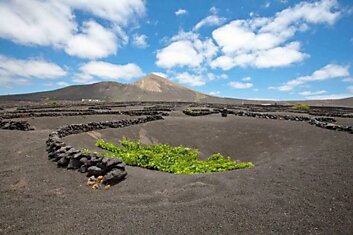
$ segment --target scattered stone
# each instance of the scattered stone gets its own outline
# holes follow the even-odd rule
[[[96,166],[90,166],[87,170],[87,175],[88,177],[93,176],[95,176],[104,175],[104,173],[102,169]]]
[[[98,176],[97,178],[97,182],[100,183],[102,183],[104,179],[104,177],[102,176]]]
[[[95,183],[95,181],[89,181],[87,182],[87,186],[88,186],[92,187]]]
[[[107,185],[108,184],[113,185],[111,184],[116,184],[123,180],[126,176],[127,175],[126,171],[123,171],[119,169],[115,169],[111,171],[104,176],[103,184]]]
[[[98,176],[97,179],[99,180],[103,180],[104,177],[102,176]]]

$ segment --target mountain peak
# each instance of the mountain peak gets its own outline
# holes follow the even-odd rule
[[[152,73],[147,75],[141,79],[132,84],[136,86],[143,90],[153,92],[162,92],[166,90],[168,90],[172,88],[179,88],[177,89],[183,88],[184,90],[184,87],[178,84],[173,82],[166,78],[156,74]]]

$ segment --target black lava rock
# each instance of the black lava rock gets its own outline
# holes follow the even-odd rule
[[[103,184],[109,184],[111,185],[116,184],[120,182],[126,178],[127,172],[119,169],[115,169],[111,171],[104,176]]]
[[[80,159],[75,158],[71,158],[69,161],[67,168],[68,169],[76,169],[80,168],[80,167],[82,163],[78,160]]]
[[[103,169],[100,168],[96,166],[90,166],[87,170],[87,177],[89,177],[93,175],[93,176],[97,176],[104,175],[104,173]]]
[[[81,168],[80,166],[79,172],[84,173],[88,172],[87,171],[87,166],[85,165],[81,165]]]
[[[58,159],[57,166],[60,167],[66,167],[68,165],[69,161],[70,160],[65,157],[61,157],[59,161]]]
[[[113,168],[119,164],[123,162],[119,159],[115,158],[112,158],[108,159],[108,160],[106,164],[107,169],[109,170]]]

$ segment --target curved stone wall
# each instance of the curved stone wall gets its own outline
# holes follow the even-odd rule
[[[103,184],[108,185],[113,185],[121,181],[126,177],[127,173],[125,169],[125,165],[121,160],[114,158],[109,158],[92,154],[88,154],[84,153],[79,150],[65,144],[62,138],[69,135],[101,129],[112,128],[120,128],[128,126],[135,125],[158,120],[163,120],[163,116],[147,116],[147,117],[130,120],[109,121],[103,122],[92,122],[84,124],[74,124],[62,127],[51,133],[46,143],[48,155],[49,159],[57,163],[57,166],[60,167],[72,170],[77,170],[82,173],[87,173],[87,177],[94,176],[103,176]]]
[[[314,125],[318,127],[325,128],[330,130],[334,130],[347,132],[353,134],[353,126],[346,126],[335,124],[336,120],[331,117],[315,117],[315,118],[304,116],[283,115],[275,114],[261,113],[257,112],[241,111],[237,111],[222,109],[207,110],[204,112],[193,112],[193,109],[189,111],[183,109],[183,113],[190,116],[196,116],[209,115],[215,113],[221,113],[222,116],[225,117],[229,114],[232,114],[236,116],[249,117],[267,119],[282,120],[299,121],[303,121],[307,122],[312,125]]]
[[[331,130],[334,130],[347,132],[351,134],[353,134],[353,127],[351,126],[347,126],[335,124],[333,123],[325,122],[317,120],[317,118],[312,118],[308,123],[315,126]]]

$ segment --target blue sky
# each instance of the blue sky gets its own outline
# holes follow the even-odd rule
[[[288,0],[223,0],[213,1],[207,0],[179,1],[139,0],[79,0],[75,1],[63,0],[52,1],[18,0],[8,1],[0,0],[0,94],[14,94],[56,89],[67,85],[84,84],[107,80],[130,83],[152,72],[165,76],[174,81],[198,91],[219,96],[250,99],[267,99],[286,100],[340,98],[353,96],[353,2],[349,0],[294,1]]]

